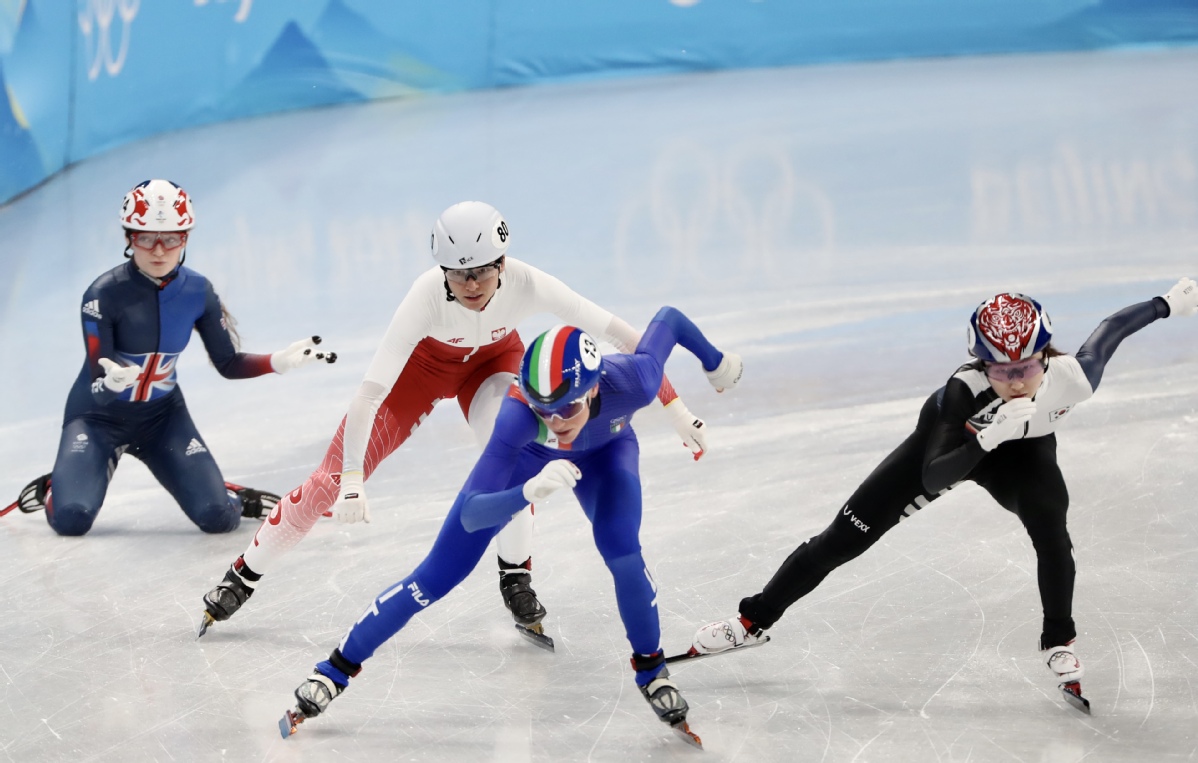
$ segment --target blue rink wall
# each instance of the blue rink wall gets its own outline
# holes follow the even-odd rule
[[[243,0],[0,0],[0,204],[71,164],[121,144],[164,131],[290,109],[439,92],[523,85],[562,79],[909,57],[1083,49],[1122,45],[1191,43],[1198,39],[1198,0],[570,0],[290,0],[286,3]]]

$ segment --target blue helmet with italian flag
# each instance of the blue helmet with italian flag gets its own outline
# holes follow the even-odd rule
[[[549,413],[560,411],[586,395],[600,378],[602,361],[598,345],[592,337],[577,327],[558,325],[537,337],[527,348],[522,361],[519,382],[521,391],[535,409]]]

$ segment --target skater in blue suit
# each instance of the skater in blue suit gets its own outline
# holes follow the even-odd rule
[[[660,387],[665,361],[676,344],[696,355],[717,392],[737,385],[743,364],[737,355],[719,352],[681,311],[666,306],[652,320],[633,354],[601,356],[594,339],[578,328],[560,325],[537,338],[525,351],[519,378],[502,404],[490,440],[453,505],[427,558],[408,576],[380,594],[333,652],[295,692],[299,707],[285,719],[282,729],[323,712],[376,649],[402,628],[413,615],[442,598],[473,570],[496,533],[525,505],[542,501],[559,488],[571,487],[592,525],[596,545],[614,579],[618,608],[632,649],[636,683],[660,719],[685,734],[687,706],[665,668],[653,581],[641,553],[639,534],[642,507],[638,442],[629,424],[634,413],[651,402]]]
[[[226,378],[238,379],[283,372],[314,361],[335,362],[336,354],[316,351],[319,337],[303,340],[273,354],[254,355],[237,351],[232,322],[207,278],[182,265],[189,233],[196,221],[191,200],[184,190],[166,179],[141,182],[125,196],[121,214],[129,261],[99,276],[83,295],[81,313],[86,358],[68,397],[59,449],[52,474],[38,478],[23,490],[18,503],[24,512],[44,508],[49,525],[61,535],[78,536],[89,532],[102,505],[112,475],[121,456],[129,453],[142,461],[203,532],[222,533],[236,529],[242,516],[262,516],[278,496],[226,483],[188,411],[176,377],[176,360],[196,330],[214,366]]]

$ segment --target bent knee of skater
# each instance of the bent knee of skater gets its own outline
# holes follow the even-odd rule
[[[640,574],[642,570],[646,570],[646,564],[638,546],[633,552],[611,557],[604,555],[604,561],[610,572],[614,575],[619,575],[623,573],[631,573]]]
[[[627,557],[633,556],[640,557],[642,550],[640,545],[635,538],[629,539],[606,539],[596,538],[596,547],[604,561],[609,567],[614,562]]]
[[[201,531],[211,534],[219,534],[231,532],[239,526],[241,518],[240,513],[232,508],[227,504],[211,506],[205,509],[192,514],[193,521]]]
[[[1051,533],[1053,534],[1032,535],[1031,538],[1034,549],[1040,554],[1069,555],[1071,554],[1073,547],[1071,540],[1067,534],[1063,534]]]
[[[82,536],[90,530],[95,520],[99,508],[93,509],[77,504],[55,505],[51,512],[47,512],[47,521],[57,534],[64,536]]]

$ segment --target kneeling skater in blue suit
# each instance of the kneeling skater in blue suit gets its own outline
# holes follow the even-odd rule
[[[665,362],[676,344],[698,357],[712,385],[721,392],[737,385],[743,368],[739,355],[719,352],[687,317],[672,307],[663,307],[649,325],[633,354],[601,355],[595,341],[578,327],[558,326],[537,337],[524,354],[519,378],[503,401],[490,440],[455,501],[427,558],[408,576],[383,591],[347,633],[339,645],[295,691],[298,707],[281,722],[284,737],[295,731],[295,724],[324,712],[377,649],[407,624],[412,616],[443,597],[470,574],[499,530],[527,504],[542,501],[561,487],[571,487],[592,525],[596,546],[614,578],[618,608],[632,649],[636,684],[661,720],[685,734],[687,706],[664,666],[654,584],[642,556],[639,535],[642,508],[638,441],[628,423],[635,412],[651,403],[660,387]]]

